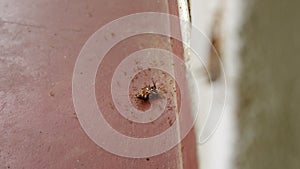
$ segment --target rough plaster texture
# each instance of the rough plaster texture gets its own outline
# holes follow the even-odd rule
[[[279,169],[285,168],[290,169],[300,169],[300,164],[299,160],[300,154],[300,115],[299,111],[300,95],[300,81],[299,68],[300,58],[299,56],[300,50],[299,46],[300,42],[299,29],[300,31],[299,16],[299,9],[300,1],[261,0],[252,0],[249,15],[246,19],[241,35],[245,45],[242,50],[241,55],[241,73],[239,81],[239,97],[238,124],[239,128],[238,151],[236,163],[238,168],[247,169],[264,169],[266,168]]]

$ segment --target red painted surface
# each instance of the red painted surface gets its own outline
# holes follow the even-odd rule
[[[151,11],[169,13],[170,5],[174,7],[169,1],[111,0],[107,1],[93,0],[82,1],[78,0],[42,0],[38,1],[30,0],[1,0],[0,5],[0,168],[30,168],[91,168],[112,169],[127,168],[131,169],[164,168],[179,168],[180,151],[182,151],[184,168],[198,168],[195,156],[195,147],[194,134],[191,132],[182,144],[184,148],[176,147],[166,153],[147,159],[134,159],[119,157],[104,150],[91,141],[81,128],[73,108],[71,83],[74,64],[82,46],[92,33],[107,23],[122,16],[134,13]],[[137,49],[134,43],[143,43],[145,48],[150,46],[157,47],[167,43],[165,37],[141,37],[131,38],[132,44],[124,48],[120,47],[110,53],[115,56],[124,54],[124,49],[129,53]],[[147,134],[152,135],[170,125],[170,121],[163,121],[157,122],[156,129]],[[135,126],[137,131],[134,136],[141,135],[145,136],[139,126]],[[96,80],[104,79],[109,77],[99,73]],[[116,123],[115,127],[122,129],[121,123]],[[96,91],[101,96],[101,91],[97,89],[97,84]],[[113,115],[109,114],[108,118],[113,119]],[[101,97],[97,102],[101,105]]]

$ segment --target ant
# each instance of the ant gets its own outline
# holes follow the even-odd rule
[[[158,90],[156,86],[156,82],[152,80],[153,85],[152,86],[148,85],[147,85],[143,88],[141,88],[137,94],[134,96],[137,98],[144,101],[150,101],[148,100],[154,97],[157,97],[159,95]]]

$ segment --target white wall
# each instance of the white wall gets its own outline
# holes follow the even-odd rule
[[[223,11],[221,22],[222,58],[224,69],[226,75],[217,80],[215,84],[214,89],[211,89],[210,83],[207,82],[207,75],[199,70],[203,70],[203,66],[195,61],[196,58],[192,56],[185,56],[189,57],[188,62],[196,76],[199,88],[201,92],[197,101],[200,106],[200,115],[195,125],[198,139],[198,153],[200,168],[203,169],[233,169],[233,159],[235,146],[236,130],[236,122],[235,118],[236,108],[236,80],[238,76],[239,68],[239,61],[238,52],[240,41],[239,43],[238,31],[241,24],[242,6],[238,0],[190,0],[192,24],[199,30],[207,36],[210,37],[211,32],[216,15],[216,11],[220,6]],[[221,90],[225,87],[221,81],[225,79],[226,81],[226,103],[222,118],[216,130],[207,142],[203,144],[201,143],[200,137],[205,121],[205,117],[207,117],[209,110],[211,95],[212,90],[216,91]],[[196,43],[201,49],[200,55],[206,65],[209,54],[209,44],[204,40],[201,42],[191,34],[191,43]],[[220,102],[217,106],[223,106],[222,102]]]

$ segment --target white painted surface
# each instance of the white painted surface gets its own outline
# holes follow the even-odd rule
[[[229,0],[225,1],[209,0],[190,0],[191,6],[191,17],[193,26],[209,37],[213,22],[214,22],[215,12],[217,8],[221,5],[223,9],[224,13],[222,20],[223,56],[222,54],[224,69],[226,76],[220,77],[226,79],[227,85],[226,89],[227,93],[226,107],[223,113],[223,117],[220,122],[218,128],[208,141],[201,145],[198,138],[198,153],[200,168],[203,169],[233,169],[234,165],[233,160],[234,156],[236,132],[236,123],[235,119],[237,102],[236,91],[236,81],[238,77],[239,65],[238,49],[240,44],[238,36],[238,31],[240,27],[241,23],[242,6],[240,0]],[[200,105],[200,115],[197,120],[195,125],[197,138],[198,136],[199,139],[207,113],[203,113],[209,111],[212,89],[210,85],[207,81],[207,76],[203,70],[207,63],[207,59],[210,45],[205,39],[194,39],[193,32],[191,35],[191,44],[196,43],[201,49],[200,55],[203,60],[204,64],[199,63],[192,53],[187,61],[195,75],[200,91],[200,97],[193,102]],[[224,84],[220,83],[217,80],[214,90],[217,91],[222,89]],[[219,102],[218,106],[223,106],[223,104]],[[196,98],[192,96],[194,100]]]

